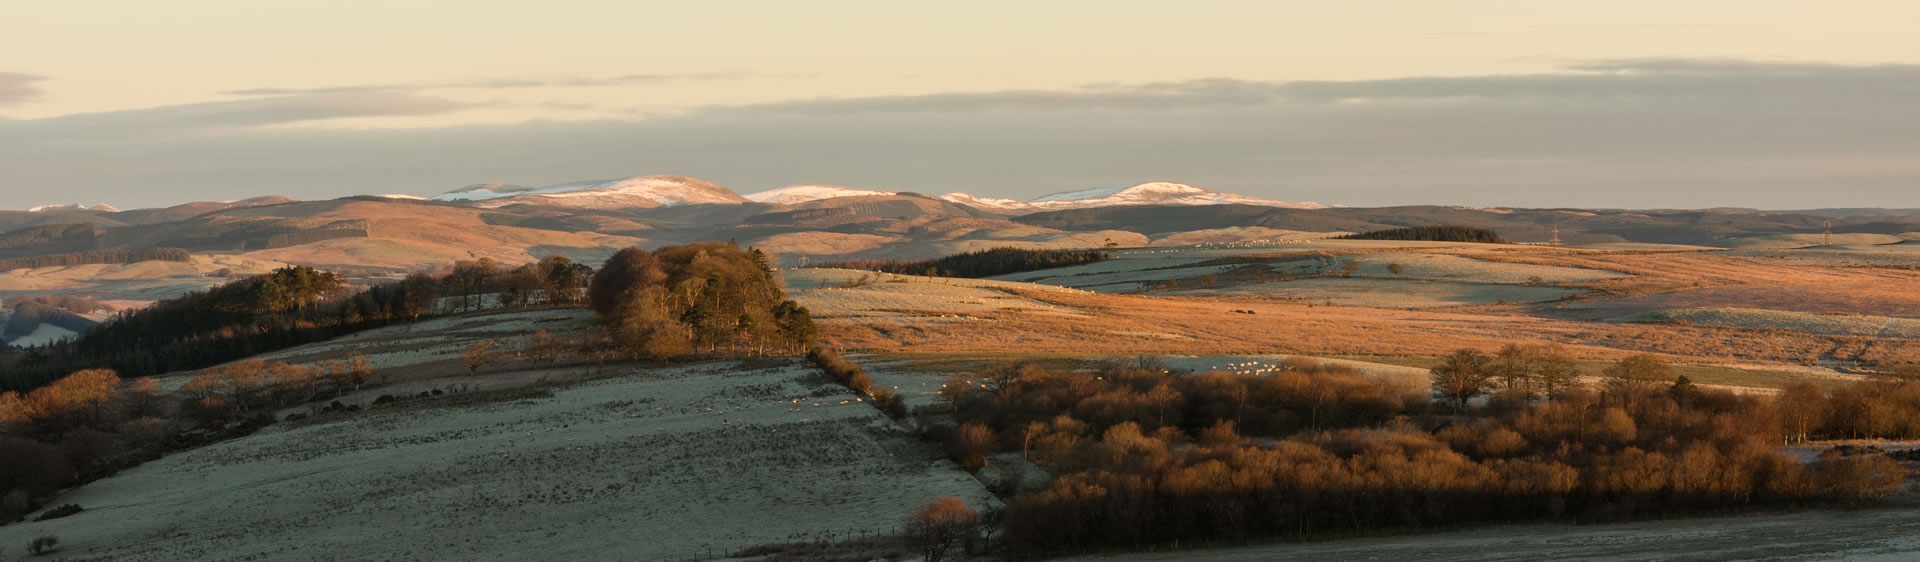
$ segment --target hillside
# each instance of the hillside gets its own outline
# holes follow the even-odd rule
[[[1447,224],[1496,230],[1516,242],[1545,242],[1557,226],[1560,238],[1567,243],[1636,242],[1671,244],[1698,244],[1724,239],[1790,233],[1819,233],[1827,217],[1796,214],[1760,214],[1714,211],[1643,211],[1547,209],[1485,209],[1433,206],[1366,208],[1293,209],[1239,205],[1181,207],[1111,207],[1044,212],[1015,217],[1016,222],[1066,230],[1126,229],[1151,235],[1227,227],[1262,227],[1271,229],[1322,232],[1359,232]],[[1920,218],[1865,217],[1834,220],[1835,232],[1896,234],[1920,228]]]
[[[998,504],[985,487],[950,462],[922,457],[907,431],[813,368],[793,360],[713,361],[668,365],[624,362],[597,368],[590,362],[513,362],[473,376],[452,362],[469,342],[494,337],[521,347],[531,326],[565,335],[586,328],[589,315],[569,310],[447,316],[277,353],[311,363],[363,350],[372,358],[379,383],[336,399],[353,411],[322,411],[319,403],[268,410],[280,422],[249,436],[183,450],[61,494],[60,501],[86,507],[73,517],[0,526],[0,544],[22,545],[43,534],[61,537],[64,555],[108,559],[406,559],[521,560],[561,554],[580,559],[711,559],[755,546],[889,533],[910,510],[942,496],[958,496],[983,509]],[[181,389],[187,376],[163,379],[162,388]]]
[[[1165,182],[1054,194],[1026,201],[983,198],[961,193],[938,196],[840,186],[798,185],[741,196],[722,186],[682,176],[643,176],[533,187],[489,184],[457,190],[426,200],[372,196],[303,202],[271,197],[114,212],[65,209],[0,213],[0,251],[0,258],[30,258],[25,263],[68,263],[50,255],[177,248],[191,252],[201,264],[238,262],[303,264],[372,275],[445,267],[456,261],[486,258],[514,265],[557,252],[590,263],[626,246],[654,247],[706,240],[732,240],[767,251],[782,265],[865,259],[917,260],[1006,246],[1027,249],[1121,248],[1202,244],[1256,246],[1375,231],[1447,225],[1493,230],[1514,243],[1542,243],[1557,235],[1566,244],[1658,244],[1644,249],[1723,248],[1754,252],[1812,247],[1829,216],[1740,210],[1658,211],[1474,208],[1434,206],[1375,208],[1308,208]],[[59,295],[77,291],[109,300],[145,300],[184,287],[201,265],[189,267],[126,267],[129,277],[78,281],[72,272],[41,268],[0,276],[0,292]],[[1833,219],[1834,241],[1822,256],[1796,254],[1792,259],[1898,266],[1910,258],[1898,234],[1920,232],[1920,218],[1862,213]],[[199,274],[220,274],[222,266]],[[139,278],[141,270],[160,277]]]

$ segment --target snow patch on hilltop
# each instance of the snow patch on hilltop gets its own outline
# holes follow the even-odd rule
[[[75,203],[73,204],[62,204],[44,205],[32,207],[26,211],[31,212],[70,211],[90,211],[116,213],[121,211],[113,206],[105,204],[98,204],[91,206],[83,204]]]
[[[893,191],[869,190],[838,186],[809,184],[789,186],[745,195],[746,199],[757,202],[788,205],[792,205],[831,198],[865,196],[889,196],[898,193]]]
[[[1007,212],[1030,212],[1036,210],[1032,204],[1014,199],[994,198],[987,198],[959,192],[942,194],[937,198],[953,203],[974,207],[974,208]]]
[[[1189,185],[1170,182],[1151,182],[1128,187],[1088,189],[1051,194],[1031,200],[1031,205],[1040,209],[1049,210],[1131,205],[1220,205],[1235,204],[1295,208],[1326,208],[1323,204],[1307,202],[1295,203],[1212,191]]]
[[[473,202],[476,206],[490,208],[522,203],[583,208],[646,208],[695,204],[737,204],[749,201],[724,187],[697,179],[677,176],[638,176],[621,179],[580,181],[541,187],[534,187],[506,184],[479,184],[429,197],[435,201]]]

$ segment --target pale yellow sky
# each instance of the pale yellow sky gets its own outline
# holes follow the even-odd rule
[[[1858,0],[1843,2],[1729,0],[1568,2],[1512,1],[984,1],[958,2],[842,1],[624,2],[135,0],[70,2],[7,1],[0,9],[0,71],[38,75],[39,97],[0,110],[0,115],[20,119],[235,99],[223,91],[401,85],[474,106],[438,115],[307,122],[303,126],[425,126],[549,119],[623,119],[702,105],[1013,89],[1058,89],[1092,83],[1138,83],[1214,77],[1270,81],[1341,80],[1539,72],[1569,61],[1632,58],[1727,58],[1864,64],[1920,61],[1920,1]],[[456,88],[476,81],[602,79],[630,75],[703,75],[684,80],[591,87]]]
[[[748,193],[803,182],[1029,199],[1050,192],[1167,180],[1270,198],[1356,205],[1439,204],[1644,207],[1920,206],[1920,16],[1917,0],[1340,0],[704,1],[0,0],[0,208],[79,202],[137,206],[279,194],[308,199],[370,193],[432,194],[476,182],[543,184],[647,174],[690,174]]]

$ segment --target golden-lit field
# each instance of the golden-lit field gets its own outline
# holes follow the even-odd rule
[[[1550,342],[1565,344],[1595,374],[1604,362],[1638,352],[1665,355],[1700,384],[1772,389],[1806,379],[1825,385],[1858,377],[1847,373],[1920,352],[1912,327],[1920,316],[1920,271],[1891,267],[1838,267],[1692,247],[1637,246],[1625,249],[1326,240],[1297,245],[1302,251],[1169,249],[1123,252],[1119,260],[1001,277],[1037,283],[966,281],[890,275],[887,283],[825,287],[817,270],[800,270],[809,282],[788,282],[795,298],[815,309],[828,343],[853,353],[912,354],[951,356],[957,363],[995,357],[1083,358],[1148,354],[1215,356],[1276,354],[1361,358],[1375,362],[1419,366],[1459,347],[1493,350],[1507,343]],[[1769,249],[1769,256],[1821,250]]]

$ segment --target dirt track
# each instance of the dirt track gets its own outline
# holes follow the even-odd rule
[[[1920,513],[1910,507],[1857,511],[1832,511],[1587,526],[1505,526],[1440,534],[1342,540],[1318,543],[1087,557],[1075,560],[1150,561],[1327,560],[1731,560],[1912,560],[1920,557]]]

